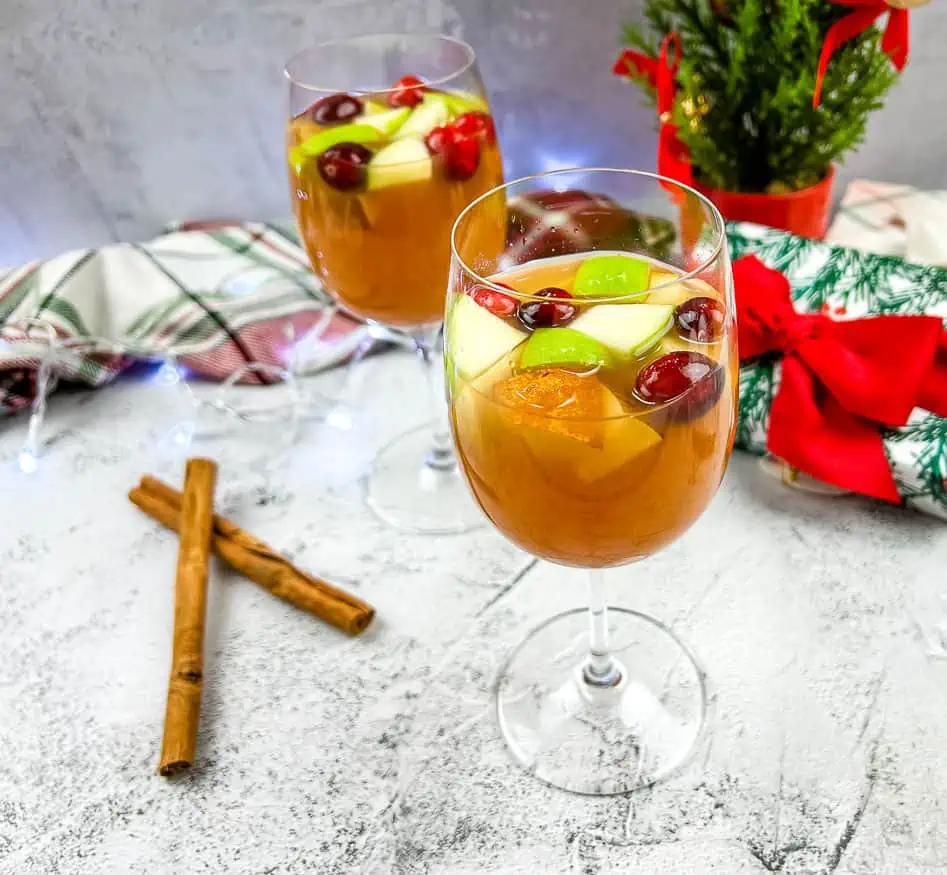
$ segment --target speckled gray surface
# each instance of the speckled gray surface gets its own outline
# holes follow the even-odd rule
[[[261,444],[248,439],[217,448],[224,465],[217,501],[227,514],[308,566],[364,595],[378,607],[379,620],[363,638],[350,640],[214,566],[199,770],[175,783],[155,777],[169,656],[175,540],[127,504],[124,491],[146,470],[176,477],[180,464],[163,437],[183,409],[177,391],[138,378],[94,394],[58,395],[52,405],[49,452],[37,474],[25,478],[12,467],[24,422],[4,422],[0,440],[0,874],[80,875],[419,873],[837,873],[841,875],[928,875],[947,871],[947,663],[933,658],[929,639],[942,616],[947,526],[855,499],[824,499],[789,492],[760,472],[754,460],[737,456],[710,511],[679,543],[645,564],[609,573],[613,603],[642,608],[672,623],[702,658],[713,684],[714,710],[710,738],[685,771],[664,785],[628,797],[597,801],[552,791],[525,776],[508,758],[490,709],[489,684],[500,659],[525,630],[557,609],[581,604],[583,582],[577,573],[531,561],[492,532],[441,539],[402,536],[377,523],[360,504],[356,478],[373,447],[422,414],[410,360],[397,353],[367,364],[363,410],[348,435],[309,422],[298,445],[269,472],[255,466]]]

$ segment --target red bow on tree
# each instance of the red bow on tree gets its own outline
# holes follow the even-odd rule
[[[909,14],[907,5],[920,5],[904,0],[831,0],[836,4],[854,8],[852,12],[835,23],[827,33],[820,57],[812,106],[817,107],[820,102],[824,78],[829,63],[833,54],[842,44],[866,30],[886,11],[889,15],[882,41],[882,48],[890,57],[897,70],[901,71],[907,62],[909,47]]]
[[[672,121],[674,100],[676,91],[675,79],[681,62],[681,41],[678,32],[672,32],[666,36],[662,43],[656,60],[640,52],[625,49],[613,66],[613,74],[634,79],[646,79],[656,91],[658,115],[660,120],[657,168],[659,174],[687,185],[693,185],[693,177],[688,150],[678,137],[678,128]]]
[[[788,279],[750,255],[734,263],[739,348],[741,361],[774,352],[782,354],[781,384],[771,405],[767,449],[794,467],[818,479],[847,490],[895,502],[901,501],[883,447],[882,428],[903,426],[916,406],[947,417],[947,337],[939,317],[918,315],[882,315],[839,321],[824,313],[799,314],[793,307]]]

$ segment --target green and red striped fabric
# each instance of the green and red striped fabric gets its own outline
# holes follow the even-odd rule
[[[0,416],[29,404],[35,391],[35,375],[53,332],[58,340],[54,368],[56,377],[98,387],[110,381],[133,360],[173,357],[194,373],[210,379],[224,379],[248,363],[286,364],[290,346],[321,325],[325,352],[318,357],[323,366],[345,360],[363,336],[364,327],[337,311],[314,274],[294,232],[288,227],[258,223],[202,222],[177,225],[149,243],[110,245],[97,250],[81,250],[0,273]],[[108,344],[82,345],[82,338],[99,338]]]

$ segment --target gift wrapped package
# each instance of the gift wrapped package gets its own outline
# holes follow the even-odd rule
[[[738,223],[728,226],[740,332],[740,414],[735,446],[765,457],[771,470],[778,470],[789,483],[801,473],[803,481],[842,492],[860,493],[947,518],[947,345],[947,269],[909,263],[897,257],[860,252],[756,226]]]

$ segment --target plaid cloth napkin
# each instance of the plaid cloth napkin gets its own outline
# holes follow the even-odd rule
[[[309,268],[308,259],[290,228],[271,224],[216,222],[180,224],[148,243],[110,245],[97,250],[84,250],[0,272],[0,416],[29,404],[36,392],[36,374],[54,336],[54,376],[94,386],[105,385],[133,361],[173,357],[196,375],[223,380],[248,363],[287,366],[295,345],[310,345],[310,332],[322,337],[311,363],[320,368],[345,360],[363,338],[365,327],[338,311]],[[247,383],[259,380],[250,372]]]

